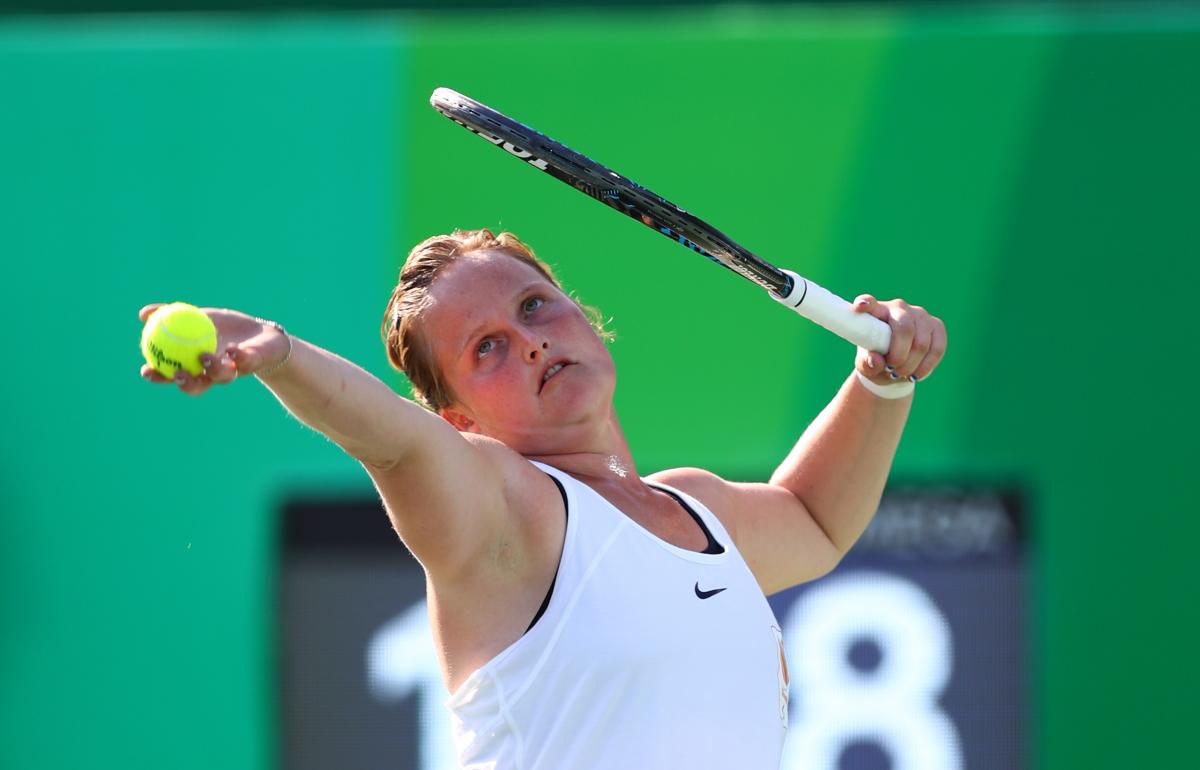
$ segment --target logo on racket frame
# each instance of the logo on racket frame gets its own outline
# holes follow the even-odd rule
[[[549,164],[529,151],[501,138],[473,126],[461,120],[451,113],[438,109],[443,115],[493,144],[502,148],[514,156],[525,161],[542,171],[547,171]]]
[[[614,171],[609,173],[658,202],[658,206],[644,206],[625,201],[619,189],[597,186],[555,166],[526,149],[467,122],[453,113],[433,104],[434,108],[444,116],[494,145],[500,147],[513,156],[569,184],[578,190],[622,213],[643,223],[714,263],[735,272],[769,290],[774,290],[774,287],[732,254],[716,255],[675,228],[650,214],[657,208],[662,211],[673,209],[680,214],[686,216],[686,212],[632,181],[619,176]]]

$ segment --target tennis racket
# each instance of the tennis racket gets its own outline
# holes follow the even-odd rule
[[[431,97],[431,105],[445,116],[517,158],[655,230],[708,259],[765,288],[775,300],[858,346],[884,354],[890,346],[890,326],[873,316],[854,312],[848,302],[791,270],[783,270],[763,260],[709,224],[631,180],[487,106],[448,88],[436,88]]]

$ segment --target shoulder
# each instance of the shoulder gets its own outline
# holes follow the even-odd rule
[[[461,433],[463,437],[494,470],[500,479],[506,500],[514,512],[527,512],[545,507],[547,503],[556,508],[561,507],[561,503],[553,504],[561,499],[556,486],[548,475],[527,458],[496,439],[473,433]],[[470,479],[463,479],[464,484],[470,483]]]
[[[549,475],[527,458],[496,439],[477,434],[463,433],[464,437],[494,470],[502,491],[507,522],[501,534],[502,538],[515,537],[516,542],[523,542],[535,550],[542,550],[561,540],[564,519],[562,498],[556,485]],[[467,486],[475,482],[471,478],[462,478],[460,483]]]
[[[734,482],[699,468],[678,468],[659,472],[648,478],[680,489],[704,503],[720,520],[766,594],[808,581],[827,573],[837,564],[842,555],[801,500],[786,488],[768,483]]]
[[[647,480],[653,481],[676,487],[693,495],[693,490],[717,493],[728,483],[719,476],[704,469],[692,467],[681,467],[662,470],[648,476]]]
[[[732,487],[729,482],[716,474],[701,468],[689,467],[681,467],[659,471],[647,477],[648,481],[657,482],[678,489],[703,503],[721,522],[736,542],[738,536],[736,530],[736,517],[733,513]]]
[[[526,457],[520,454],[502,442],[490,437],[472,433],[461,433],[461,435],[487,463],[495,469],[503,480],[507,489],[518,490],[526,484],[544,481],[553,489],[553,484],[548,475]]]

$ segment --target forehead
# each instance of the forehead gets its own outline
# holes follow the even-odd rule
[[[447,267],[429,287],[429,304],[423,315],[423,323],[435,348],[444,347],[445,343],[456,344],[473,329],[498,314],[511,313],[513,301],[520,293],[532,286],[555,288],[537,269],[511,256],[500,252],[483,251],[466,255]]]
[[[547,281],[538,270],[514,257],[503,252],[481,251],[467,254],[445,268],[430,287],[429,293],[435,305],[451,303],[456,295],[479,290],[494,294],[502,288],[518,290],[531,282]]]

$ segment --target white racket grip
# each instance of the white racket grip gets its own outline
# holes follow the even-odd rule
[[[868,314],[854,312],[850,303],[815,283],[806,279],[791,271],[784,270],[794,281],[791,292],[785,297],[769,292],[777,301],[791,308],[801,315],[857,346],[883,354],[889,352],[891,332],[888,324]]]

